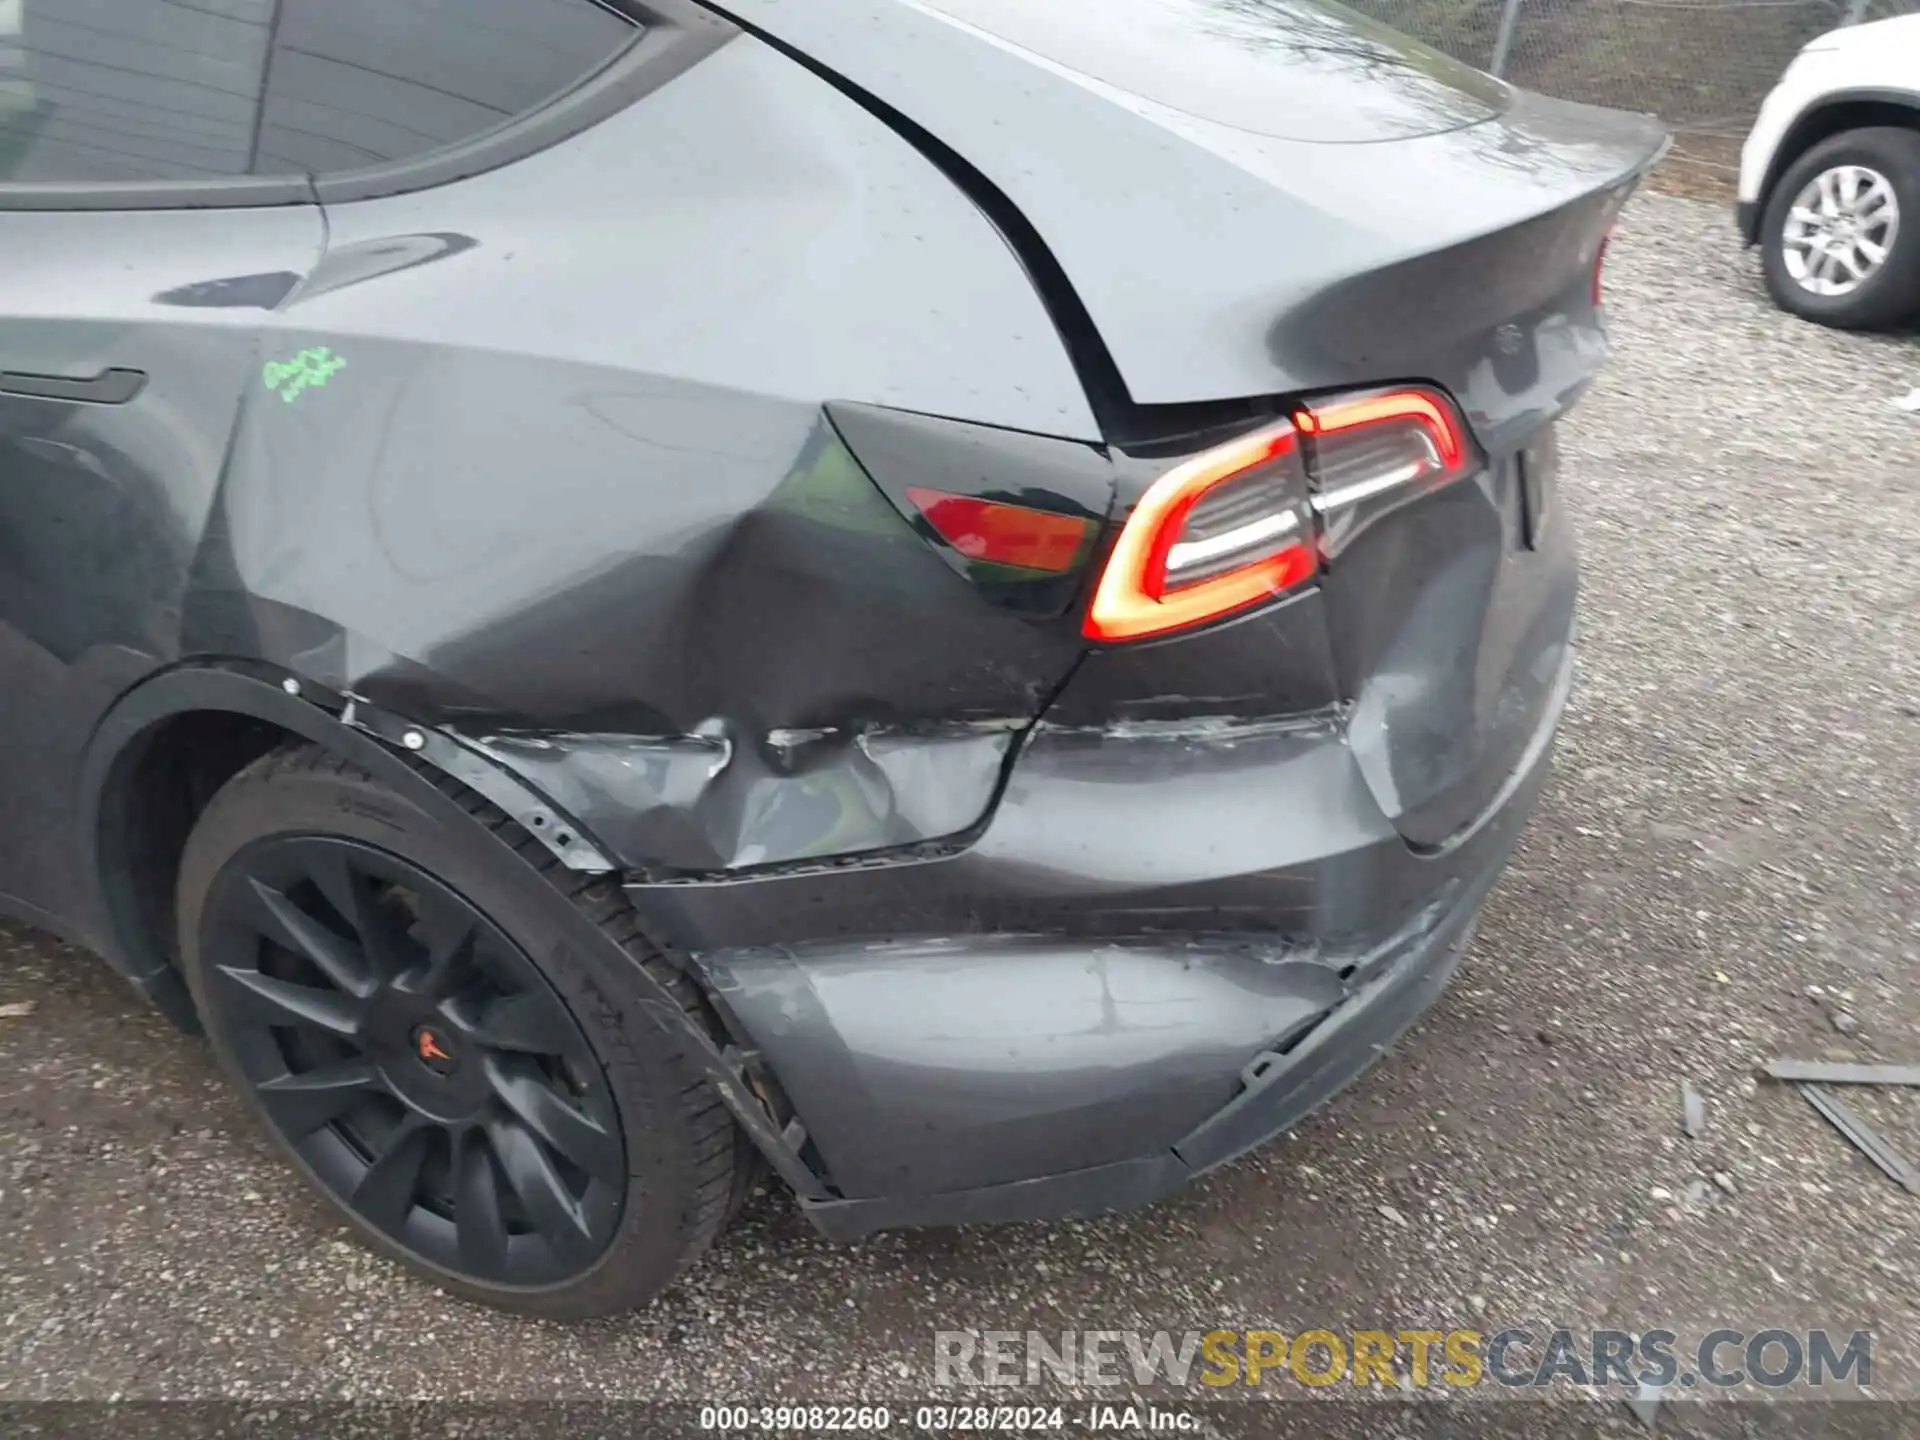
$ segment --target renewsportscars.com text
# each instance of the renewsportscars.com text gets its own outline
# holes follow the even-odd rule
[[[1264,1329],[1192,1331],[937,1331],[934,1338],[935,1385],[1013,1387],[1053,1381],[1077,1385],[1253,1386],[1287,1384],[1398,1387],[1404,1374],[1416,1386],[1497,1386],[1527,1391],[1556,1385],[1611,1387],[1866,1387],[1873,1383],[1871,1332],[1712,1329],[1684,1341],[1675,1330],[1533,1330],[1515,1327],[1492,1332],[1467,1329],[1307,1330],[1291,1334]]]

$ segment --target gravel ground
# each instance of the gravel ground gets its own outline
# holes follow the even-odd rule
[[[1880,1377],[1919,1394],[1920,1205],[1877,1173],[1791,1093],[1749,1078],[1764,1055],[1920,1061],[1920,567],[1920,420],[1886,403],[1920,380],[1914,341],[1831,334],[1772,310],[1721,208],[1650,195],[1631,207],[1608,264],[1618,358],[1568,428],[1566,494],[1584,529],[1584,671],[1548,795],[1457,982],[1432,1013],[1370,1076],[1292,1136],[1146,1213],[1094,1222],[887,1236],[848,1250],[817,1239],[783,1196],[763,1193],[689,1281],[646,1313],[572,1329],[523,1322],[456,1304],[353,1246],[257,1139],[199,1044],[175,1034],[96,963],[28,932],[0,930],[0,1000],[36,1000],[34,1014],[0,1021],[0,1397],[925,1397],[935,1328],[1301,1328],[1429,1325],[1731,1323],[1872,1327]],[[1862,1106],[1920,1158],[1920,1091]],[[1706,1134],[1689,1142],[1677,1130],[1682,1076],[1708,1101]]]

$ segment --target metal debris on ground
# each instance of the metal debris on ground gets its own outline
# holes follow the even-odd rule
[[[1681,1129],[1688,1138],[1697,1138],[1704,1130],[1706,1118],[1705,1101],[1688,1080],[1682,1079],[1680,1086],[1682,1110]]]
[[[31,1015],[37,1007],[37,1001],[30,1000],[0,1003],[0,1019],[22,1018]]]
[[[1768,1062],[1762,1072],[1771,1078],[1779,1081],[1830,1084],[1878,1085],[1920,1087],[1920,1065],[1893,1065],[1838,1063],[1779,1058]]]
[[[1920,1174],[1876,1132],[1832,1093],[1817,1084],[1801,1082],[1795,1086],[1809,1102],[1864,1155],[1911,1194],[1920,1194]]]

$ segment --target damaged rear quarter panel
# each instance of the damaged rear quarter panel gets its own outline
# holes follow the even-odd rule
[[[985,606],[882,496],[826,418],[826,402],[842,399],[1087,441],[1096,437],[1078,381],[1027,278],[985,218],[902,139],[800,67],[744,37],[619,116],[505,170],[420,192],[330,206],[328,254],[274,316],[263,364],[325,345],[344,365],[293,403],[257,385],[247,402],[188,599],[188,648],[266,659],[335,690],[456,733],[543,791],[629,867],[644,873],[707,872],[907,844],[964,831],[986,813],[1014,743],[1080,655],[1078,632]]]
[[[708,871],[830,856],[940,839],[965,830],[981,818],[1024,720],[923,724],[911,729],[781,729],[737,744],[723,723],[689,736],[506,732],[477,737],[480,749],[542,791],[633,869]]]

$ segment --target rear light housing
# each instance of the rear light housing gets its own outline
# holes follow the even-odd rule
[[[1149,486],[1129,515],[1100,574],[1082,626],[1086,637],[1109,644],[1166,635],[1223,619],[1308,585],[1374,518],[1471,472],[1477,460],[1454,405],[1436,390],[1408,388],[1339,397],[1301,407],[1288,419],[1203,452],[1163,474]]]
[[[1384,515],[1468,474],[1477,460],[1452,402],[1433,390],[1405,389],[1331,400],[1297,412],[1295,422],[1308,438],[1314,509],[1319,521],[1318,548],[1322,561],[1333,562],[1363,531]]]
[[[1318,571],[1304,470],[1296,427],[1284,421],[1198,455],[1157,478],[1134,507],[1103,568],[1082,629],[1089,638],[1104,641],[1140,639],[1201,624],[1270,599],[1307,581]]]
[[[968,562],[1049,575],[1065,574],[1077,567],[1094,533],[1094,524],[1084,519],[978,496],[958,494],[922,487],[907,487],[905,496],[931,527]]]

